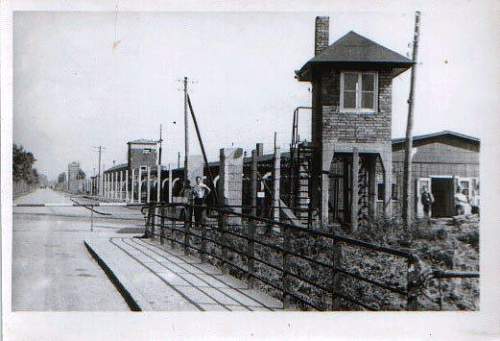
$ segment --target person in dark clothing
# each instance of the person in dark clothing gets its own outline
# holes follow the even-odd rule
[[[200,227],[203,222],[204,208],[205,199],[209,194],[211,190],[208,186],[204,184],[201,177],[197,175],[196,179],[196,183],[192,189],[192,194],[194,201],[194,208],[195,226]]]
[[[430,217],[432,205],[434,202],[434,198],[432,194],[428,190],[427,186],[423,186],[422,191],[421,197],[421,201],[423,206],[424,216],[428,221],[430,221]]]
[[[182,220],[186,220],[191,221],[192,217],[192,210],[190,205],[192,204],[192,187],[189,180],[187,180],[185,184],[181,190],[180,195],[181,197],[185,198],[185,203],[189,205],[181,207],[181,210],[179,215],[179,219]]]

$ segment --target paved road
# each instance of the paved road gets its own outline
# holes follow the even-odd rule
[[[89,210],[78,207],[42,207],[28,208],[14,208],[13,224],[12,310],[52,311],[107,311],[128,310],[126,303],[98,265],[91,257],[84,246],[83,240],[87,238],[105,238],[131,236],[125,232],[137,233],[138,229],[142,224],[140,220],[126,220],[96,219],[93,232],[90,232]],[[48,189],[40,189],[35,192],[15,200],[16,203],[45,203],[49,202],[70,203],[70,197]],[[127,213],[129,218],[141,218],[140,213],[121,208],[120,213]],[[107,208],[107,213],[111,212],[114,208]]]

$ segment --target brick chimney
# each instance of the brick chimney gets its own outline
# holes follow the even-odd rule
[[[329,17],[325,16],[317,16],[315,22],[315,56],[321,53],[325,49],[329,46]]]

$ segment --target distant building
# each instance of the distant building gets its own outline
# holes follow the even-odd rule
[[[432,207],[431,217],[448,217],[456,214],[454,196],[458,189],[464,192],[472,205],[479,207],[479,163],[480,139],[451,131],[443,131],[413,137],[412,168],[411,205],[417,218],[423,217],[423,207],[421,203],[420,196],[423,186],[427,186],[436,199]],[[401,195],[403,187],[403,175],[405,138],[392,139],[393,178],[392,197],[395,214],[401,214]],[[378,199],[384,197],[379,192]],[[379,189],[383,189],[379,181]]]
[[[152,168],[158,165],[159,147],[159,143],[155,140],[140,139],[128,142],[128,152],[127,157],[129,174],[131,174],[132,169],[136,169],[141,168],[144,170],[148,167]]]
[[[77,193],[81,191],[82,183],[81,169],[80,166],[79,162],[74,161],[69,164],[68,165],[68,180],[67,184],[68,186],[67,190],[71,193]]]

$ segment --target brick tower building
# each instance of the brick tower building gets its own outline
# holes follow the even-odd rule
[[[316,17],[314,56],[296,73],[297,80],[312,82],[312,141],[313,155],[309,189],[312,208],[318,212],[322,225],[337,222],[351,225],[353,229],[374,217],[377,211],[377,196],[376,173],[383,174],[385,187],[384,196],[384,215],[391,216],[391,185],[392,165],[391,132],[392,79],[411,67],[413,62],[401,55],[351,31],[329,46],[329,17]]]

